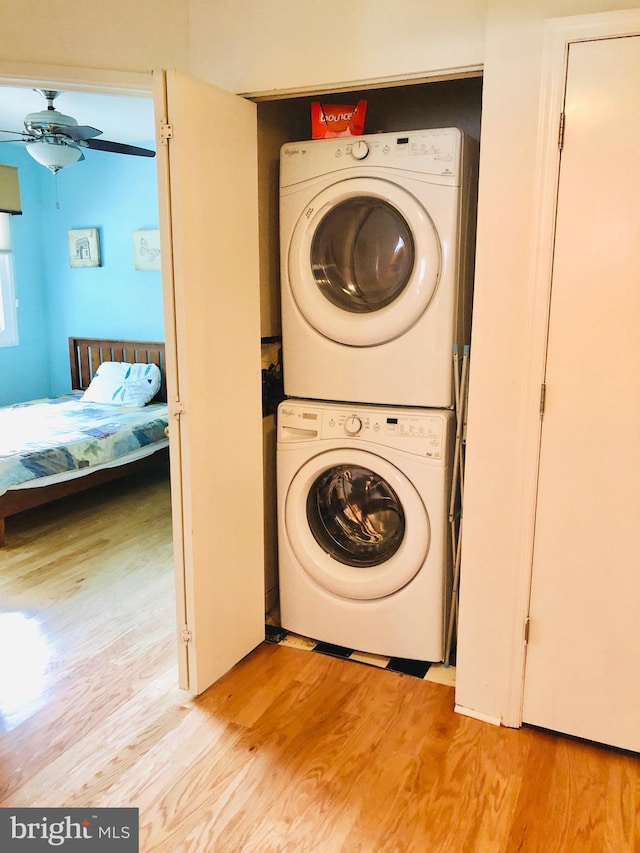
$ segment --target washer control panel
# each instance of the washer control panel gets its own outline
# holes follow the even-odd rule
[[[431,410],[397,409],[339,404],[322,406],[315,403],[296,400],[283,402],[278,409],[278,441],[282,443],[310,440],[346,440],[352,447],[361,442],[394,448],[424,457],[440,460],[446,455],[447,424],[453,417],[453,412],[447,410],[439,411]]]

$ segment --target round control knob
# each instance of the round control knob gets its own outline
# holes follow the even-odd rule
[[[352,143],[351,153],[353,157],[357,160],[363,160],[368,156],[369,152],[369,147],[367,143],[363,140],[359,140]]]
[[[349,435],[357,435],[362,428],[362,422],[359,417],[353,416],[348,416],[345,421],[345,432]]]

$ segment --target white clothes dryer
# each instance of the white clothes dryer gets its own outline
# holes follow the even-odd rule
[[[322,404],[313,401],[287,400],[279,406],[277,430],[277,466],[280,605],[282,627],[301,635],[365,652],[426,661],[441,661],[444,655],[445,615],[450,606],[452,563],[448,521],[454,415],[451,411]]]
[[[454,405],[452,357],[454,344],[469,345],[473,272],[478,144],[458,129],[449,128],[288,143],[281,148],[280,190],[281,286],[284,388],[288,396],[340,401],[446,408]]]

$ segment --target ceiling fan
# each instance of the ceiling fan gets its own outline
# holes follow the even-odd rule
[[[153,150],[97,138],[103,132],[93,127],[79,125],[75,118],[64,114],[55,109],[54,101],[61,93],[55,90],[35,89],[47,100],[47,109],[27,114],[24,120],[24,129],[20,131],[0,130],[0,132],[20,136],[21,139],[0,140],[0,142],[25,142],[27,151],[35,160],[55,174],[63,168],[84,159],[83,148],[144,157],[155,157]]]

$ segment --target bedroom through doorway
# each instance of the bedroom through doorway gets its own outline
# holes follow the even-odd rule
[[[151,255],[158,230],[158,198],[156,158],[82,149],[82,159],[54,174],[30,155],[19,133],[26,116],[47,109],[41,93],[26,85],[11,84],[0,84],[0,129],[16,130],[16,134],[0,133],[0,164],[18,167],[23,214],[12,218],[11,230],[18,310],[18,345],[0,349],[0,407],[65,394],[70,390],[69,338],[84,334],[98,339],[161,342],[165,340],[161,272]],[[6,518],[6,544],[0,552],[12,571],[4,577],[0,622],[11,632],[13,647],[29,649],[28,659],[0,671],[0,729],[14,730],[18,719],[36,710],[38,689],[45,698],[53,681],[25,678],[44,661],[39,632],[54,658],[48,658],[47,671],[64,670],[71,679],[77,677],[94,649],[112,636],[125,658],[127,642],[140,642],[124,627],[137,600],[136,620],[143,629],[161,623],[172,643],[168,653],[174,684],[177,679],[175,656],[175,616],[169,474],[167,462],[152,471],[134,473],[115,482]],[[71,86],[55,98],[56,110],[102,132],[97,138],[155,150],[154,111],[149,91],[129,96],[71,90]],[[100,256],[96,265],[73,264],[72,239],[77,231],[95,231]],[[138,599],[135,589],[138,580],[147,597]]]

